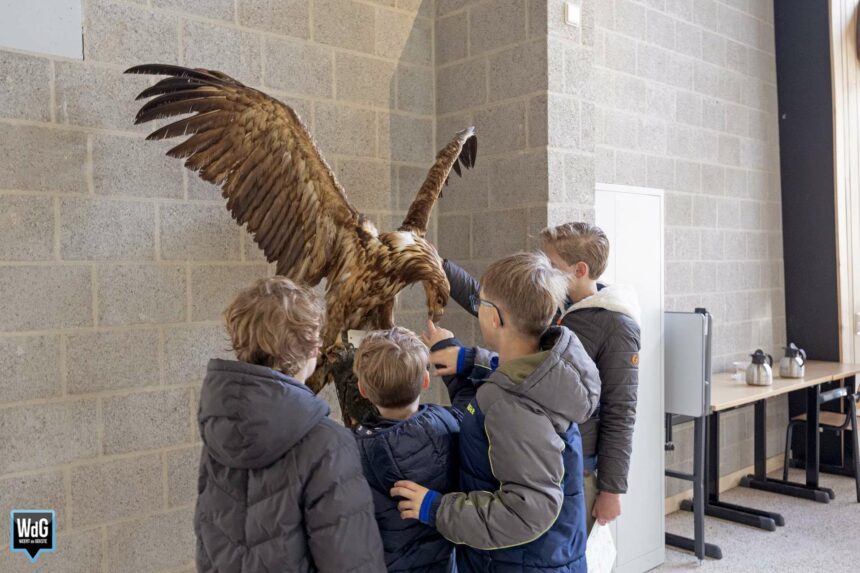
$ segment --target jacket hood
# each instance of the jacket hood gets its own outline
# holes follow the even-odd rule
[[[198,415],[198,422],[204,446],[218,462],[228,467],[248,469],[265,467],[284,455],[330,412],[328,405],[304,385],[281,373],[266,367],[235,361],[211,359],[201,391]]]
[[[520,395],[537,404],[552,417],[555,425],[562,429],[579,418],[583,409],[582,397],[571,390],[571,386],[585,375],[597,375],[596,367],[586,353],[581,343],[571,331],[565,327],[550,327],[542,337],[541,342],[544,357],[531,374],[521,379],[512,378],[507,375],[503,366],[491,375],[493,382],[508,392]]]
[[[566,309],[562,316],[579,309],[588,308],[600,308],[620,313],[629,317],[636,322],[637,325],[640,324],[640,310],[637,293],[630,285],[607,285],[602,288],[595,294],[585,298]]]

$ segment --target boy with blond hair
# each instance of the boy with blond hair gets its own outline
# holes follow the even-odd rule
[[[621,514],[621,495],[626,492],[637,400],[639,352],[640,348],[639,309],[636,294],[631,288],[620,285],[604,286],[596,281],[606,270],[610,245],[605,233],[597,226],[583,222],[574,222],[544,229],[541,233],[542,249],[554,266],[567,276],[567,296],[564,309],[555,319],[555,323],[566,326],[579,337],[589,356],[596,364],[600,374],[601,387],[599,408],[588,422],[581,425],[586,474],[585,495],[589,532],[595,520],[602,524],[610,523]],[[450,261],[445,261],[445,270],[451,284],[452,298],[475,315],[477,311],[470,302],[470,296],[480,290],[480,285],[462,269]],[[490,361],[489,355],[478,349],[464,349],[460,356],[461,367],[468,369],[473,364],[480,367]],[[457,364],[457,357],[449,350],[446,356],[433,356],[434,363]]]
[[[599,380],[595,366],[574,334],[562,326],[547,327],[565,297],[566,280],[540,253],[520,253],[493,263],[483,276],[481,289],[475,298],[482,336],[498,353],[494,368],[473,368],[470,373],[445,378],[448,385],[469,375],[478,392],[468,405],[460,429],[460,492],[443,494],[411,481],[398,481],[390,492],[393,498],[403,498],[398,507],[403,518],[417,519],[435,527],[444,537],[457,544],[458,572],[523,571],[569,573],[586,573],[582,450],[578,423],[586,421],[598,404]],[[457,347],[449,332],[431,327],[427,335],[436,350],[445,346]],[[448,386],[454,401],[463,386]]]
[[[411,480],[426,484],[437,491],[448,492],[458,488],[457,442],[461,412],[430,404],[419,405],[420,394],[429,388],[428,349],[410,330],[396,327],[390,330],[371,332],[362,341],[355,355],[353,368],[356,374],[359,392],[375,406],[379,413],[366,417],[355,432],[365,474],[372,491],[377,521],[382,538],[386,565],[389,572],[447,573],[452,565],[453,545],[432,528],[418,522],[405,523],[400,517],[396,502],[390,498],[389,491],[396,481]],[[468,401],[469,392],[463,392],[459,399]]]
[[[197,537],[197,570],[201,572],[247,571],[358,572],[377,573],[384,570],[381,541],[374,518],[371,494],[362,473],[356,444],[349,432],[328,418],[329,407],[303,384],[316,365],[324,309],[314,293],[281,276],[258,280],[254,285],[240,292],[223,316],[237,360],[210,359],[201,391],[198,418],[203,443],[194,526]]]

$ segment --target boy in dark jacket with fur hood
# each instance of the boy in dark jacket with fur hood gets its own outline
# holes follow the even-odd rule
[[[396,503],[389,495],[390,488],[399,480],[415,480],[440,492],[456,491],[459,486],[457,441],[462,413],[456,406],[465,406],[474,394],[474,390],[463,392],[453,409],[431,404],[419,404],[420,393],[429,387],[428,348],[408,329],[396,327],[390,330],[371,332],[363,340],[355,355],[354,366],[360,394],[376,406],[379,413],[366,417],[355,432],[365,474],[373,495],[377,522],[381,533],[388,572],[445,573],[451,570],[454,545],[432,528],[417,521],[402,521]]]
[[[613,521],[621,512],[621,495],[626,492],[637,400],[639,352],[640,348],[639,309],[635,291],[622,285],[601,286],[596,280],[606,271],[610,245],[605,234],[599,227],[583,222],[574,222],[544,229],[541,233],[542,249],[555,267],[565,273],[568,279],[566,307],[554,322],[567,327],[576,334],[599,370],[601,383],[600,406],[591,419],[580,426],[586,465],[585,498],[589,531],[595,520],[603,524]],[[480,290],[480,284],[465,271],[450,261],[445,261],[444,268],[451,284],[451,297],[473,314],[478,314],[469,299]],[[461,367],[488,365],[492,355],[480,349],[464,349],[461,358]],[[442,357],[434,355],[433,362],[445,362]],[[456,363],[457,356],[448,351],[450,360]]]
[[[351,433],[328,418],[329,407],[303,384],[316,366],[323,309],[314,293],[282,277],[262,279],[240,293],[223,315],[238,361],[211,359],[201,391],[198,419],[203,442],[194,526],[197,537],[197,571],[209,573],[254,573],[262,571],[378,573],[385,570],[381,542],[375,519],[370,491],[362,473],[357,447]]]

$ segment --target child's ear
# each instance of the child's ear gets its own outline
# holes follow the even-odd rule
[[[587,263],[581,261],[575,264],[575,274],[576,278],[584,278],[588,276],[589,272],[589,268]]]
[[[424,391],[428,390],[430,385],[430,375],[429,371],[425,370],[421,386],[421,390]]]
[[[360,394],[362,398],[369,399],[366,392],[364,387],[360,380],[357,381],[357,386]]]

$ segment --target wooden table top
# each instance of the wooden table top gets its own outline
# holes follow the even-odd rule
[[[792,378],[781,378],[778,374],[778,361],[774,365],[773,385],[767,386],[755,386],[747,385],[745,381],[732,380],[733,372],[716,373],[712,375],[711,386],[711,412],[715,412],[730,409],[819,384],[842,379],[860,373],[860,364],[830,362],[809,360],[805,366],[805,377],[800,379]]]

